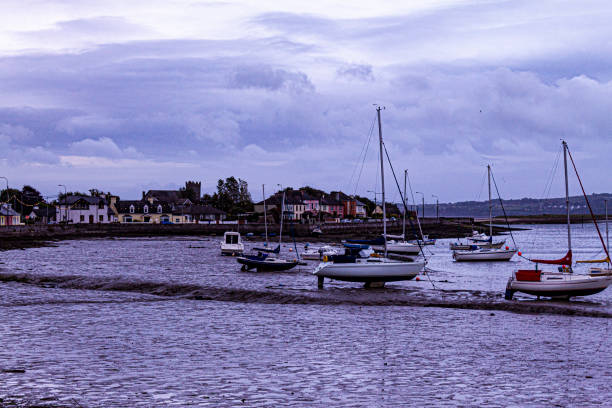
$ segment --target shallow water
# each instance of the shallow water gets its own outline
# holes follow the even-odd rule
[[[292,404],[304,406],[393,406],[404,405],[469,406],[606,406],[612,402],[609,318],[612,314],[612,291],[568,302],[535,301],[527,295],[508,303],[501,297],[510,271],[527,261],[519,259],[509,263],[465,264],[452,262],[447,239],[428,249],[432,272],[416,281],[389,284],[385,289],[365,290],[355,283],[331,282],[319,291],[311,271],[315,262],[284,273],[241,273],[235,259],[218,256],[218,239],[168,238],[65,241],[56,248],[35,248],[1,253],[0,286],[0,395],[4,403],[42,403],[52,406],[271,406]],[[566,250],[564,228],[559,226],[538,226],[515,235],[519,248],[528,256],[562,257]],[[591,226],[574,226],[575,256],[594,257],[599,249]]]

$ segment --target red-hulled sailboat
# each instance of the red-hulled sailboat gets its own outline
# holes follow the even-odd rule
[[[535,264],[535,269],[524,269],[515,271],[509,279],[506,288],[505,298],[510,301],[516,291],[536,296],[571,298],[575,296],[584,296],[598,293],[606,289],[612,282],[612,273],[574,274],[572,268],[572,253],[569,196],[567,162],[568,153],[594,222],[602,245],[609,260],[609,255],[607,246],[604,242],[579,176],[574,162],[566,142],[562,142],[564,158],[566,205],[568,240],[568,252],[562,259],[552,260],[531,259]],[[549,272],[538,269],[539,264],[558,265],[558,272]]]

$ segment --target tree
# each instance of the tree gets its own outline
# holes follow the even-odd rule
[[[225,179],[219,179],[217,185],[217,191],[210,199],[210,203],[217,208],[222,210],[232,216],[235,216],[250,211],[252,211],[253,207],[251,196],[248,190],[248,183],[244,180],[231,176]]]

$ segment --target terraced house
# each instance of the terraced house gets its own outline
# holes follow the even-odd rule
[[[94,224],[95,223],[106,223],[110,222],[109,213],[109,207],[105,198],[101,197],[97,197],[80,195],[70,195],[61,199],[56,207],[57,219],[61,221],[75,224],[82,223]]]

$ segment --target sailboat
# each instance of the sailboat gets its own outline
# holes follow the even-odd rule
[[[471,249],[465,250],[457,250],[453,251],[453,259],[456,261],[509,261],[517,251],[517,249],[506,246],[505,248],[485,247],[477,247],[480,249],[472,250]],[[493,236],[492,213],[491,184],[491,170],[490,165],[487,165],[488,184],[489,202],[489,236],[488,240],[491,245],[494,245],[492,241]]]
[[[424,268],[426,262],[405,262],[395,261],[387,258],[388,249],[387,244],[385,192],[383,146],[381,118],[381,108],[377,106],[377,113],[379,137],[382,194],[383,226],[383,233],[384,257],[371,257],[372,249],[367,245],[345,243],[345,255],[338,255],[324,258],[323,262],[318,265],[312,273],[318,277],[318,286],[322,289],[325,278],[344,281],[357,282],[363,282],[368,286],[372,284],[382,285],[386,282],[408,280],[415,278]]]
[[[606,273],[574,274],[572,268],[572,256],[571,233],[567,159],[568,153],[579,182],[606,256],[609,260],[608,248],[605,244],[594,216],[574,162],[566,142],[562,141],[564,160],[564,168],[567,222],[568,251],[563,258],[555,260],[547,260],[529,259],[536,264],[534,269],[525,269],[514,271],[507,283],[505,298],[510,301],[516,291],[537,296],[570,298],[576,296],[584,296],[598,293],[606,289],[612,282],[612,274]],[[538,264],[558,265],[558,272],[549,272],[538,269]]]
[[[298,265],[298,260],[288,260],[279,258],[275,256],[270,256],[270,254],[279,254],[281,249],[284,212],[285,193],[284,191],[281,206],[279,240],[279,244],[275,249],[261,248],[253,248],[257,251],[257,255],[245,255],[237,258],[237,262],[241,264],[243,271],[248,271],[254,269],[258,272],[262,272],[283,271],[291,269],[297,265]],[[262,187],[264,198],[264,219],[266,235],[266,247],[268,242],[267,227],[266,205],[265,198],[265,187]]]

